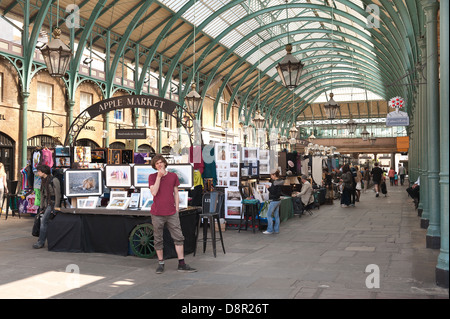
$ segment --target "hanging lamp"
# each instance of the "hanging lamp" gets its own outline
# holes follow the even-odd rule
[[[361,133],[362,139],[363,141],[367,141],[369,138],[370,134],[367,130],[366,126],[364,126],[364,128],[362,132]]]
[[[61,31],[59,27],[56,27],[53,31],[53,39],[47,44],[43,46],[40,50],[42,54],[49,73],[53,77],[63,77],[68,69],[70,61],[72,56],[72,52],[70,48],[60,39]]]
[[[288,13],[287,0],[286,1],[286,7],[287,31],[287,39],[288,43],[285,48],[286,50],[286,55],[277,66],[276,68],[284,86],[289,89],[293,89],[297,87],[300,83],[300,79],[303,69],[305,65],[300,61],[295,58],[292,54],[292,45],[289,41],[289,24]]]
[[[200,95],[196,90],[196,85],[194,81],[191,85],[191,90],[188,95],[187,94],[184,98],[185,103],[187,106],[188,111],[195,116],[198,112],[202,103],[202,99]],[[194,3],[194,16],[193,29],[194,27],[193,36],[194,36],[193,43],[193,64],[192,69],[193,75],[195,75],[195,71],[196,71],[195,67],[196,47],[196,9],[195,11],[196,5],[196,0]]]
[[[350,119],[346,124],[346,126],[349,132],[349,134],[355,134],[355,130],[356,132],[357,125],[356,121],[353,120],[352,114],[350,114]]]

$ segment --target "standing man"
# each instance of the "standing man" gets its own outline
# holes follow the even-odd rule
[[[184,262],[184,237],[180,226],[179,209],[179,203],[178,186],[180,185],[178,177],[175,173],[166,171],[167,161],[162,155],[157,155],[152,158],[151,165],[157,172],[149,176],[149,186],[154,201],[151,208],[152,222],[154,229],[154,244],[159,263],[155,273],[160,274],[164,271],[163,242],[163,233],[164,227],[166,224],[175,245],[175,249],[178,257],[178,272],[194,272],[198,271]]]
[[[375,162],[374,166],[376,166],[372,169],[371,176],[372,174],[372,179],[374,183],[375,193],[376,191],[376,197],[379,197],[379,191],[382,178],[383,174],[383,170],[379,167],[377,166],[379,165],[378,162]]]
[[[401,165],[403,164],[399,164],[398,173],[398,174],[400,177],[400,182],[402,186],[403,186],[406,173],[406,169]]]
[[[40,204],[40,212],[44,212],[41,218],[40,230],[39,233],[39,237],[37,243],[33,244],[32,248],[38,249],[43,248],[47,238],[47,234],[48,224],[53,215],[55,210],[59,210],[61,202],[61,193],[59,180],[51,175],[51,171],[49,166],[45,165],[39,165],[35,168],[37,169],[37,174],[41,179],[41,186],[40,191],[41,195]]]

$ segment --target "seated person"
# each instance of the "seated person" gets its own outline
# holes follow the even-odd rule
[[[417,208],[420,201],[420,176],[419,176],[416,182],[410,187],[406,189],[406,190],[409,195],[414,201],[416,209]]]
[[[298,214],[302,214],[305,207],[314,202],[313,189],[306,175],[301,175],[302,188],[300,192],[295,192],[292,194],[292,198],[294,207],[294,212]]]

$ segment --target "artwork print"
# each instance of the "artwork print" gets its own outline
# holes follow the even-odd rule
[[[128,165],[106,165],[105,168],[106,186],[109,187],[128,188],[132,186],[131,167]]]
[[[134,187],[138,188],[141,187],[148,187],[149,185],[148,181],[149,177],[149,175],[158,172],[152,166],[148,165],[134,165],[133,170],[134,181],[133,182]]]
[[[102,195],[102,171],[94,169],[85,169],[81,170],[65,170],[65,186],[66,196],[70,197]]]
[[[191,164],[172,164],[167,167],[166,170],[173,173],[177,174],[180,183],[179,187],[182,188],[191,188],[193,185],[193,168]]]

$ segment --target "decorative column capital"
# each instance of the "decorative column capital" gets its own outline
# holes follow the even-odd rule
[[[430,13],[435,14],[439,8],[440,5],[438,0],[420,0],[420,2],[425,13]]]

